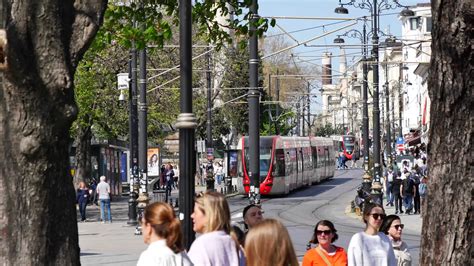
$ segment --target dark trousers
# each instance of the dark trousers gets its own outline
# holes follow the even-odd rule
[[[400,194],[401,193],[393,193],[394,199],[394,203],[396,212],[400,211],[401,212],[403,211],[402,206],[402,198]]]
[[[414,212],[416,213],[420,213],[420,197],[419,193],[415,193],[413,200],[414,204]]]
[[[86,211],[87,201],[83,201],[79,203],[79,208],[81,217],[81,221],[87,220],[86,219]]]

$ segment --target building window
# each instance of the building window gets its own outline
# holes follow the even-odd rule
[[[419,17],[413,17],[415,18],[410,18],[409,20],[410,26],[410,30],[414,30],[418,29],[419,25],[420,19]]]
[[[432,26],[432,17],[426,17],[426,32],[431,32]]]

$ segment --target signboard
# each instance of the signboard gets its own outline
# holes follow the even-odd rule
[[[147,174],[148,172],[148,176],[153,177],[159,176],[160,167],[159,152],[159,148],[149,148],[147,152],[148,169]]]
[[[401,152],[405,150],[404,141],[402,137],[397,137],[396,145],[398,150]]]
[[[198,140],[197,143],[197,151],[200,153],[204,153],[205,151],[205,141],[203,140]]]
[[[121,73],[117,74],[117,81],[118,85],[117,86],[118,90],[128,90],[129,86],[129,74],[127,73]]]

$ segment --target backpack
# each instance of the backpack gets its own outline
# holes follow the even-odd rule
[[[427,193],[427,184],[425,183],[420,183],[419,186],[419,192],[420,196],[425,196]]]
[[[404,194],[413,194],[413,187],[412,182],[410,178],[407,178],[402,181],[403,189]]]

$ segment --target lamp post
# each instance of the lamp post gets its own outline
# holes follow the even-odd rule
[[[335,12],[341,14],[348,14],[348,10],[343,6],[351,5],[357,8],[368,10],[370,12],[372,21],[372,27],[371,31],[372,35],[372,45],[373,45],[371,53],[372,61],[373,87],[374,94],[373,95],[373,149],[374,171],[374,180],[371,193],[374,201],[378,203],[382,204],[382,185],[380,181],[381,173],[381,162],[380,139],[380,118],[379,95],[379,72],[378,68],[379,64],[379,58],[378,51],[379,39],[378,35],[379,29],[379,15],[381,11],[403,7],[405,9],[399,14],[403,16],[413,16],[415,13],[407,8],[409,7],[399,4],[397,0],[359,0],[361,1],[351,0],[346,3],[341,3],[341,0],[339,1],[340,6],[334,10]]]
[[[207,82],[207,138],[206,142],[208,162],[206,169],[206,189],[213,191],[214,189],[214,182],[215,182],[212,164],[213,149],[212,130],[212,123],[211,119],[212,113],[212,91],[211,68],[211,64],[210,47],[208,47],[206,56],[207,62],[206,80]]]
[[[250,166],[250,173],[249,171],[250,181],[249,200],[251,204],[260,204],[260,167],[259,162],[260,152],[259,148],[260,140],[259,130],[260,126],[260,92],[258,86],[258,67],[259,63],[258,54],[258,44],[256,24],[259,18],[257,0],[252,0],[252,3],[250,7],[250,16],[249,31],[250,35],[249,44],[249,52],[250,56],[249,63],[249,80],[250,88],[248,94],[249,116],[249,152],[250,158],[249,162]]]
[[[194,197],[195,193],[194,180],[194,176],[196,168],[195,155],[195,129],[197,125],[195,116],[192,111],[192,62],[191,7],[191,0],[180,0],[179,17],[180,22],[179,26],[180,36],[180,113],[177,120],[176,126],[179,130],[179,166],[180,170],[179,195],[179,219],[181,220],[184,240],[184,245],[188,250],[195,238],[192,224],[191,215],[194,205]]]
[[[363,104],[362,109],[362,134],[364,146],[363,153],[363,158],[364,172],[362,184],[362,189],[367,192],[370,192],[372,180],[369,170],[369,129],[368,106],[368,76],[367,55],[368,51],[367,46],[367,39],[368,39],[366,26],[367,24],[367,17],[363,17],[363,28],[362,32],[354,29],[347,32],[335,39],[333,43],[337,43],[341,44],[345,42],[341,36],[345,36],[357,38],[362,42],[362,60],[361,58],[363,75],[362,80],[362,100]]]
[[[129,134],[130,166],[130,197],[128,203],[128,220],[127,224],[134,226],[137,225],[137,202],[139,186],[138,155],[138,129],[137,94],[137,53],[134,42],[130,51],[129,74],[130,79],[129,92]]]

